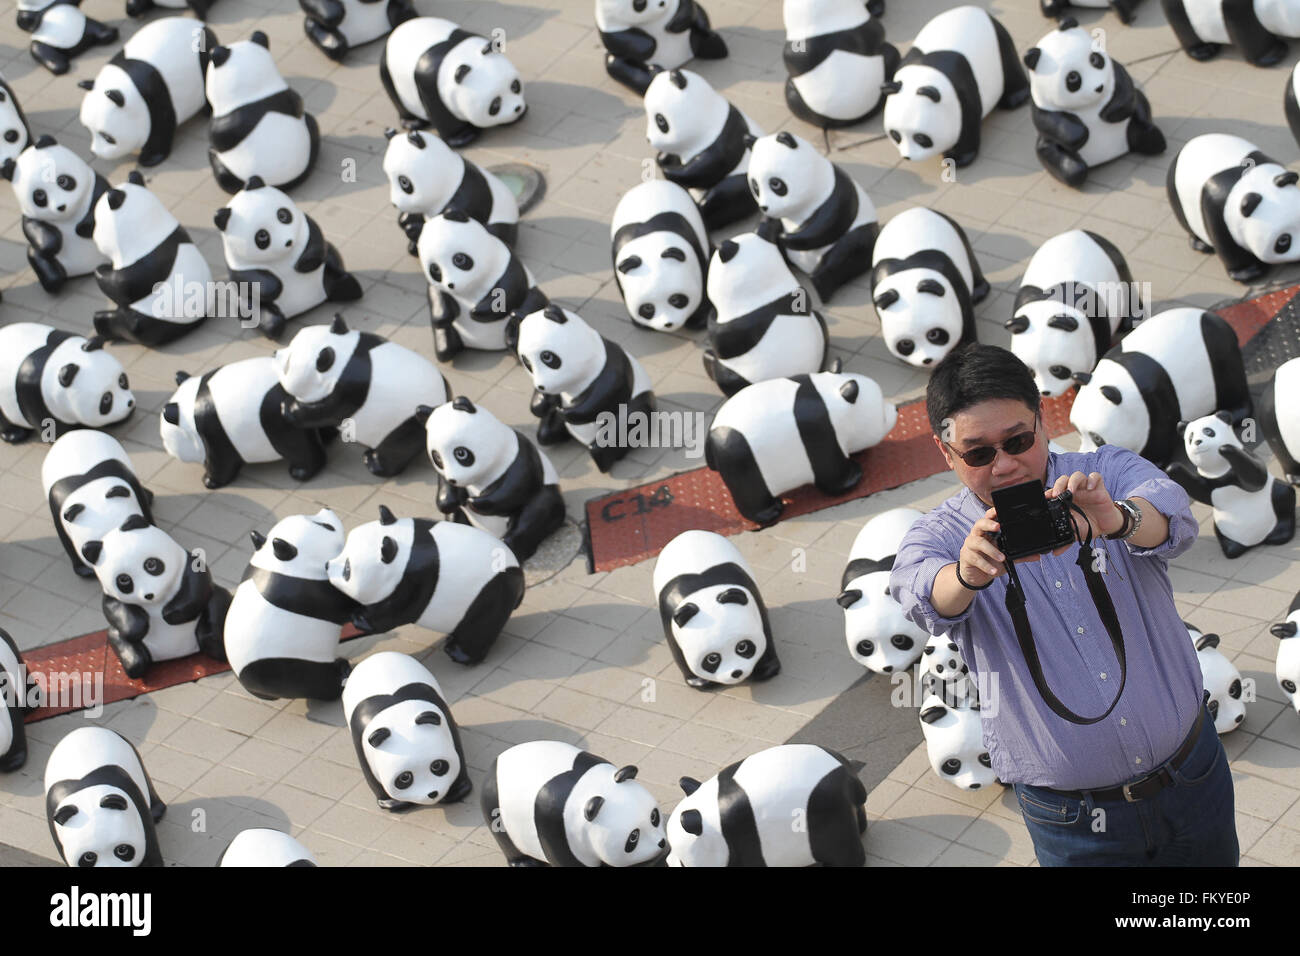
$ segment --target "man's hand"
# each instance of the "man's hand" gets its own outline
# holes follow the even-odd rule
[[[1070,511],[1078,537],[1083,538],[1087,533],[1087,525],[1090,521],[1093,536],[1102,536],[1116,532],[1123,526],[1124,518],[1105,485],[1100,473],[1087,474],[1077,471],[1072,474],[1060,476],[1046,494],[1047,498],[1055,498],[1068,489],[1074,502],[1087,516],[1089,522],[1083,522],[1075,511]],[[1060,555],[1068,546],[1052,553]]]
[[[996,519],[996,509],[990,508],[985,512],[984,516],[975,522],[963,543],[959,555],[958,568],[961,578],[971,585],[979,587],[1005,573],[1004,556],[998,549],[992,537],[1001,529]]]

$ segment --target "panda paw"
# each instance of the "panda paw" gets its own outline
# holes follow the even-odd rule
[[[1186,48],[1186,53],[1193,59],[1199,61],[1207,61],[1217,56],[1221,49],[1221,44],[1215,43],[1203,43],[1195,46]]]
[[[1281,61],[1287,56],[1288,48],[1287,43],[1281,40],[1277,40],[1267,49],[1261,54],[1252,60],[1252,64],[1258,66],[1271,66],[1275,65]]]
[[[1264,276],[1268,271],[1268,266],[1261,262],[1254,262],[1244,267],[1236,269],[1230,269],[1227,274],[1236,281],[1243,283],[1250,283]]]
[[[0,440],[10,444],[16,444],[24,441],[31,436],[32,430],[15,425],[9,425],[0,431]]]
[[[1193,250],[1205,254],[1211,254],[1215,251],[1212,246],[1205,242],[1195,235],[1189,236],[1189,244]]]
[[[0,772],[6,773],[16,771],[24,766],[27,758],[27,751],[25,747],[12,751],[0,761]]]
[[[455,662],[467,666],[471,666],[479,663],[483,660],[483,656],[473,656],[469,654],[457,644],[449,641],[443,647],[444,652]]]

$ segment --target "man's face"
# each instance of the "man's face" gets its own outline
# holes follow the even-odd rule
[[[947,424],[946,433],[935,437],[936,443],[961,482],[988,506],[992,504],[992,491],[1036,479],[1046,481],[1048,439],[1042,419],[1021,402],[1013,399],[997,399],[980,403],[956,413]],[[1010,455],[999,447],[996,456],[990,464],[980,467],[969,466],[947,446],[964,453],[983,445],[998,446],[1013,435],[1030,430],[1035,431],[1035,443],[1020,455]]]

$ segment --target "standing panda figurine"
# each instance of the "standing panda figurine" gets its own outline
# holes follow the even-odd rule
[[[958,6],[936,16],[923,27],[886,89],[883,125],[905,160],[923,160],[941,153],[961,168],[975,160],[981,142],[981,121],[996,107],[1006,110],[1018,108],[1030,97],[1030,86],[1009,33],[1001,23],[979,6]]]
[[[255,175],[266,183],[289,191],[308,177],[319,150],[319,128],[313,115],[304,111],[302,97],[286,83],[269,51],[269,41],[264,33],[256,30],[249,40],[212,48],[206,74],[206,98],[212,108],[209,161],[219,186],[228,193],[237,193]]]
[[[1070,7],[1085,9],[1113,9],[1121,22],[1127,25],[1132,23],[1141,0],[1040,0],[1040,6],[1043,16],[1055,19],[1059,17]]]
[[[835,601],[844,611],[844,632],[850,655],[859,663],[875,673],[891,673],[905,670],[920,658],[927,635],[925,631],[906,617],[900,604],[890,596],[889,581],[897,551],[907,531],[923,514],[912,508],[894,508],[875,516],[863,526],[851,546],[848,562],[841,576],[841,591]]]
[[[1297,689],[1300,684],[1300,640],[1296,640],[1300,627],[1300,592],[1297,592],[1288,609],[1288,615],[1285,621],[1271,626],[1270,633],[1280,641],[1276,658],[1275,673],[1280,688],[1286,695],[1293,709],[1300,715],[1300,694]]]
[[[964,230],[946,215],[923,207],[914,207],[896,215],[880,232],[874,248],[870,278],[873,302],[880,320],[882,338],[891,353],[912,366],[927,367],[940,362],[955,346],[976,340],[974,306],[988,295],[990,288],[982,274]]]
[[[674,659],[688,685],[699,689],[737,685],[748,679],[764,682],[779,673],[780,666],[766,609],[751,569],[739,551],[727,538],[709,531],[689,530],[678,535],[664,547],[656,561],[652,580],[665,637]]]
[[[27,712],[28,688],[26,667],[18,647],[9,633],[0,627],[0,680],[3,684],[0,688],[0,774],[18,770],[25,764],[27,756],[25,725],[24,720]]]
[[[1192,59],[1203,61],[1215,58],[1225,43],[1237,47],[1246,61],[1257,66],[1273,66],[1287,56],[1288,46],[1283,38],[1300,37],[1300,3],[1291,0],[1162,0],[1162,6],[1179,43]]]
[[[764,134],[753,121],[714,90],[702,76],[687,70],[676,69],[657,73],[645,92],[644,105],[647,118],[647,139],[658,152],[656,161],[664,178],[688,190],[697,204],[707,229],[716,230],[753,214],[757,209],[746,180],[750,139]]]
[[[919,716],[930,763],[935,774],[941,779],[961,789],[976,790],[999,781],[991,768],[991,757],[983,745],[980,706],[977,702],[965,707],[948,707],[937,695],[931,694],[923,699]]]
[[[978,689],[956,643],[947,633],[937,635],[930,635],[923,650],[918,673],[924,693],[937,695],[947,707],[967,707],[978,702]]]
[[[117,29],[85,16],[79,9],[80,0],[17,0],[17,24],[20,29],[31,34],[30,52],[34,60],[56,75],[61,75],[69,71],[71,59],[97,45],[104,45],[116,42],[119,34]]]
[[[299,0],[299,5],[304,13],[304,30],[309,40],[328,57],[337,62],[342,62],[350,50],[381,38],[402,23],[418,15],[409,0]]]
[[[1258,409],[1261,429],[1286,477],[1291,484],[1300,484],[1300,358],[1294,358],[1276,368],[1271,379],[1262,390],[1258,404]]]
[[[1091,169],[1132,152],[1156,156],[1166,149],[1165,135],[1152,122],[1150,105],[1144,93],[1137,89],[1124,66],[1094,47],[1093,36],[1069,17],[1025,54],[1033,100],[1031,112],[1038,135],[1036,150],[1040,162],[1052,176],[1071,187],[1081,188]]]
[[[655,69],[676,69],[695,57],[702,59],[723,59],[729,54],[725,42],[711,27],[707,11],[695,0],[661,0],[657,5],[641,0],[596,0],[595,17],[597,28],[606,50],[605,64],[608,75],[640,95],[644,95]]]
[[[11,160],[16,161],[19,156],[34,140],[30,127],[20,104],[12,88],[0,73],[0,168]]]
[[[704,290],[710,246],[708,235],[698,209],[687,190],[671,182],[659,179],[642,182],[625,193],[616,207],[610,229],[615,276],[627,313],[635,325],[661,331],[700,326],[710,317],[711,307]]]
[[[785,85],[785,100],[792,113],[812,125],[828,129],[853,125],[873,116],[884,102],[884,85],[892,80],[900,60],[899,51],[885,40],[885,31],[879,19],[883,11],[884,2],[863,4],[862,0],[783,0],[783,16],[786,37],[782,60],[789,75]]]
[[[820,298],[826,303],[843,284],[868,271],[879,229],[875,207],[865,191],[838,166],[826,159],[808,142],[786,131],[757,140],[752,146],[748,170],[749,184],[761,213],[775,225],[779,224],[778,244],[789,260],[809,277]]]
[[[252,828],[240,831],[231,841],[223,852],[216,865],[220,867],[317,867],[317,861],[310,851],[297,840],[282,831],[266,828]]]
[[[1246,709],[1240,672],[1219,650],[1220,638],[1218,634],[1206,634],[1184,621],[1196,650],[1206,696],[1206,706],[1215,725],[1216,732],[1221,735],[1233,731],[1245,720]]]
[[[629,765],[618,769],[604,759],[561,741],[535,740],[510,747],[495,758],[484,781],[481,803],[484,820],[511,867],[617,867],[658,865],[667,851],[663,820],[653,795],[635,779],[637,768]]]
[[[847,760],[839,753],[813,744],[786,744],[765,749],[730,765],[703,783],[686,776],[679,782],[686,797],[671,812],[667,830],[671,851],[667,861],[670,866],[723,867],[864,866],[866,856],[862,835],[867,831],[866,789]]]
[[[526,110],[519,72],[494,41],[465,31],[450,21],[434,17],[415,17],[395,28],[386,42],[380,65],[381,82],[405,125],[421,128],[430,127],[452,147],[462,147],[475,140],[483,129],[513,123],[521,119]]]

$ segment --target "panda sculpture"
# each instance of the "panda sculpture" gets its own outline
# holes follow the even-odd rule
[[[1288,46],[1284,39],[1300,36],[1300,3],[1292,0],[1167,0],[1161,2],[1170,26],[1185,52],[1194,60],[1205,61],[1217,56],[1223,45],[1230,44],[1238,48],[1246,61],[1257,66],[1273,66],[1287,56]]]
[[[1288,615],[1285,621],[1271,626],[1270,633],[1280,640],[1275,665],[1275,672],[1279,687],[1285,694],[1293,709],[1300,715],[1300,695],[1297,691],[1300,684],[1300,640],[1296,637],[1300,628],[1300,592],[1298,592],[1288,608]]]
[[[941,698],[942,703],[950,707],[968,707],[978,701],[978,688],[956,644],[947,633],[937,635],[930,635],[923,650],[918,673],[926,695],[932,694]]]
[[[1043,16],[1051,18],[1058,18],[1070,7],[1085,9],[1113,9],[1122,23],[1131,24],[1136,14],[1136,10],[1141,0],[1040,0],[1040,6]]]
[[[357,278],[347,271],[336,247],[325,239],[316,221],[306,214],[280,189],[265,184],[256,174],[248,179],[242,190],[214,215],[215,224],[220,233],[231,280],[242,289],[256,290],[252,295],[241,293],[244,314],[257,314],[260,331],[272,339],[280,338],[288,319],[301,314],[324,302],[351,302],[362,297],[362,290]]]
[[[535,740],[510,747],[495,758],[484,781],[481,802],[483,818],[510,866],[616,867],[657,865],[667,854],[664,823],[654,796],[636,779],[636,766],[618,767],[600,757],[561,741]]]
[[[924,629],[913,623],[905,616],[901,605],[890,596],[889,580],[897,551],[907,531],[923,514],[912,508],[894,508],[872,517],[859,532],[850,549],[849,560],[841,576],[841,591],[835,600],[844,611],[845,638],[851,657],[873,672],[886,674],[905,670],[921,657],[928,636]]]
[[[623,195],[615,209],[610,229],[614,274],[628,315],[635,325],[661,331],[700,327],[709,319],[711,305],[704,292],[711,244],[698,209],[688,192],[671,181],[655,179],[638,184]]]
[[[126,14],[131,17],[140,17],[155,9],[178,10],[190,9],[197,18],[201,20],[205,18],[211,5],[216,0],[126,0],[125,9]]]
[[[1240,672],[1218,649],[1220,638],[1217,634],[1205,634],[1187,622],[1183,622],[1196,649],[1206,695],[1208,699],[1206,706],[1215,725],[1216,731],[1220,735],[1233,731],[1244,721],[1246,709]]]
[[[406,126],[432,129],[452,147],[463,147],[476,139],[483,129],[517,122],[527,111],[519,72],[494,41],[466,31],[450,21],[435,17],[415,17],[396,27],[388,37],[380,63],[380,81]]]
[[[827,129],[854,125],[874,115],[884,102],[884,85],[892,80],[901,58],[896,48],[887,42],[881,20],[884,2],[864,4],[859,0],[784,0],[783,13],[786,41],[783,47],[783,60],[788,76],[784,87],[786,103],[794,115],[815,126]]]
[[[88,541],[100,539],[133,515],[139,515],[152,524],[151,506],[154,495],[139,482],[127,452],[118,441],[104,432],[90,429],[79,429],[68,432],[51,445],[42,463],[41,480],[55,529],[77,575],[90,578],[95,572],[82,560],[81,549]]]
[[[719,473],[739,513],[749,521],[766,526],[779,520],[785,506],[780,496],[811,482],[825,496],[841,496],[856,486],[863,476],[861,465],[850,456],[879,443],[897,422],[897,407],[884,400],[879,384],[864,375],[839,372],[837,361],[829,371],[764,381],[740,390],[717,410],[705,446],[706,465]]]
[[[445,805],[461,801],[471,791],[471,780],[457,724],[438,682],[424,664],[405,654],[389,651],[376,653],[360,662],[350,674],[343,692],[343,708],[361,770],[381,809],[398,813],[418,806]]]
[[[62,75],[70,69],[71,60],[95,46],[115,43],[119,35],[117,28],[87,17],[79,8],[80,0],[17,0],[17,25],[23,31],[32,34],[29,50],[35,61],[56,75]]]
[[[686,69],[657,72],[644,95],[648,140],[657,153],[656,162],[665,179],[687,189],[698,206],[707,230],[716,230],[753,214],[757,209],[746,179],[750,139],[764,135],[753,121],[714,90],[703,77]]]
[[[212,48],[206,74],[206,96],[211,108],[209,161],[218,185],[228,193],[237,193],[255,175],[268,184],[288,191],[308,178],[319,149],[319,127],[313,115],[304,111],[302,97],[286,83],[269,51],[269,41],[264,33],[256,30],[249,40]]]
[[[0,688],[0,774],[18,770],[25,764],[27,756],[26,734],[24,721],[27,710],[28,688],[25,663],[14,640],[4,629],[0,627],[0,680],[3,684]]]
[[[502,540],[522,563],[533,555],[543,540],[565,523],[566,510],[556,470],[548,457],[526,437],[462,396],[433,409],[422,407],[418,413],[424,417],[427,436],[426,449],[439,478],[438,509],[447,518],[475,526]]]
[[[516,556],[498,539],[481,529],[451,522],[422,519],[398,519],[381,504],[379,521],[354,527],[342,552],[326,564],[330,583],[362,606],[352,617],[356,627],[366,633],[382,633],[411,623],[447,634],[443,651],[457,663],[471,665],[483,660],[524,595],[524,577]]]
[[[43,441],[75,428],[101,428],[123,421],[133,412],[135,401],[125,372],[117,359],[104,351],[101,338],[88,339],[41,324],[19,322],[0,327],[0,439],[10,444],[22,442],[39,430]]]
[[[1288,125],[1293,137],[1300,144],[1300,97],[1300,62],[1288,76],[1284,96],[1284,111]]]
[[[709,346],[702,355],[705,372],[729,398],[754,382],[821,371],[825,367],[828,348],[828,334],[824,318],[813,309],[806,292],[786,264],[777,245],[769,237],[771,228],[726,240],[717,248],[708,270],[707,295],[716,312],[708,321]]]
[[[1134,320],[1144,317],[1150,304],[1142,302],[1125,258],[1111,242],[1094,232],[1072,229],[1046,240],[1031,258],[1015,299],[1013,317],[1004,324],[1011,333],[1011,351],[1030,369],[1043,396],[1061,396],[1074,385],[1075,372],[1091,372],[1104,354],[1132,329]]]
[[[367,447],[362,459],[368,470],[379,478],[398,475],[423,451],[425,431],[415,411],[422,405],[437,407],[450,397],[446,380],[425,357],[371,333],[349,330],[341,316],[336,315],[331,325],[308,326],[297,333],[287,347],[277,350],[274,360],[280,384],[289,397],[283,405],[283,419],[296,428],[348,428],[348,438]]]
[[[309,40],[328,57],[337,62],[342,62],[350,50],[381,38],[402,23],[417,16],[417,12],[409,0],[299,0],[299,5],[304,13],[304,30]]]
[[[929,695],[922,702],[919,716],[930,763],[936,775],[960,789],[975,790],[999,781],[991,768],[991,759],[983,744],[980,705],[975,702],[966,707],[947,707],[938,695]]]
[[[51,751],[44,774],[45,808],[51,835],[61,858],[69,867],[162,867],[163,861],[155,826],[166,810],[134,745],[119,733],[104,727],[80,727],[66,734]]]
[[[1084,436],[1083,450],[1089,451],[1105,443],[1120,445],[1163,467],[1173,461],[1184,438],[1176,423],[1227,410],[1234,424],[1251,415],[1253,409],[1241,353],[1234,329],[1218,315],[1195,308],[1175,308],[1150,317],[1109,350],[1091,373],[1077,372],[1073,379],[1081,385],[1070,411],[1070,424]]]
[[[874,248],[870,281],[874,305],[880,320],[882,338],[891,353],[912,366],[927,367],[940,362],[955,346],[976,340],[974,306],[988,295],[990,287],[982,274],[964,230],[948,216],[921,206],[900,212],[881,229]]]
[[[16,161],[19,155],[34,142],[30,127],[20,104],[12,88],[0,73],[0,167],[12,160]]]
[[[86,92],[80,108],[79,121],[92,133],[91,152],[99,159],[120,160],[138,152],[137,164],[148,167],[159,164],[170,155],[178,127],[206,108],[205,75],[210,51],[218,45],[215,35],[203,22],[183,17],[166,17],[143,26],[95,76],[78,84]]]
[[[962,168],[976,159],[981,141],[981,121],[996,107],[1007,110],[1017,108],[1030,97],[1030,86],[1010,35],[1002,24],[981,7],[968,5],[952,8],[934,17],[919,32],[886,89],[883,126],[904,159],[917,161],[941,154]]]
[[[717,533],[689,529],[673,538],[658,555],[653,574],[653,587],[667,644],[688,685],[700,689],[738,685],[746,680],[765,681],[779,673],[780,666],[765,605],[754,578],[753,571],[733,543]]]
[[[826,303],[844,283],[868,271],[879,229],[875,207],[865,191],[840,168],[821,155],[810,143],[786,131],[759,139],[752,145],[748,170],[749,184],[761,214],[778,227],[777,242],[791,263],[808,275],[821,300]]]
[[[1258,415],[1261,429],[1288,482],[1294,485],[1300,484],[1300,358],[1294,358],[1275,368],[1271,378],[1261,391],[1258,403]]]
[[[638,361],[617,344],[605,338],[573,312],[551,305],[517,320],[512,318],[508,343],[532,378],[535,390],[529,408],[540,420],[536,438],[540,445],[555,444],[569,436],[586,446],[598,470],[606,472],[631,449],[629,443],[610,440],[609,429],[622,414],[627,421],[648,420],[654,411],[655,399],[648,374]]]
[[[317,867],[317,861],[310,851],[297,840],[282,831],[266,828],[253,828],[240,831],[226,847],[216,865],[220,867]]]
[[[839,753],[813,744],[786,744],[765,749],[731,765],[703,783],[686,776],[679,781],[686,797],[672,810],[666,830],[671,852],[666,860],[670,866],[723,867],[863,866],[867,855],[862,840],[867,828],[865,805],[867,790],[847,760]]]
[[[676,69],[692,59],[723,59],[728,53],[725,41],[711,26],[707,13],[697,0],[663,0],[653,4],[642,0],[595,0],[595,21],[606,51],[605,64],[609,76],[643,96],[656,69]]]
[[[1177,460],[1166,469],[1194,499],[1213,506],[1214,531],[1226,558],[1236,558],[1259,544],[1282,545],[1291,541],[1295,533],[1296,491],[1291,485],[1276,480],[1262,463],[1246,450],[1234,430],[1232,416],[1225,411],[1178,424],[1190,465]]]
[[[1132,152],[1144,155],[1158,155],[1166,149],[1165,137],[1152,120],[1150,104],[1122,64],[1095,47],[1093,35],[1071,18],[1064,18],[1057,29],[1046,35],[1024,57],[1031,85],[1033,122],[1038,134],[1036,150],[1039,161],[1052,176],[1071,187],[1081,188],[1091,169]]]

